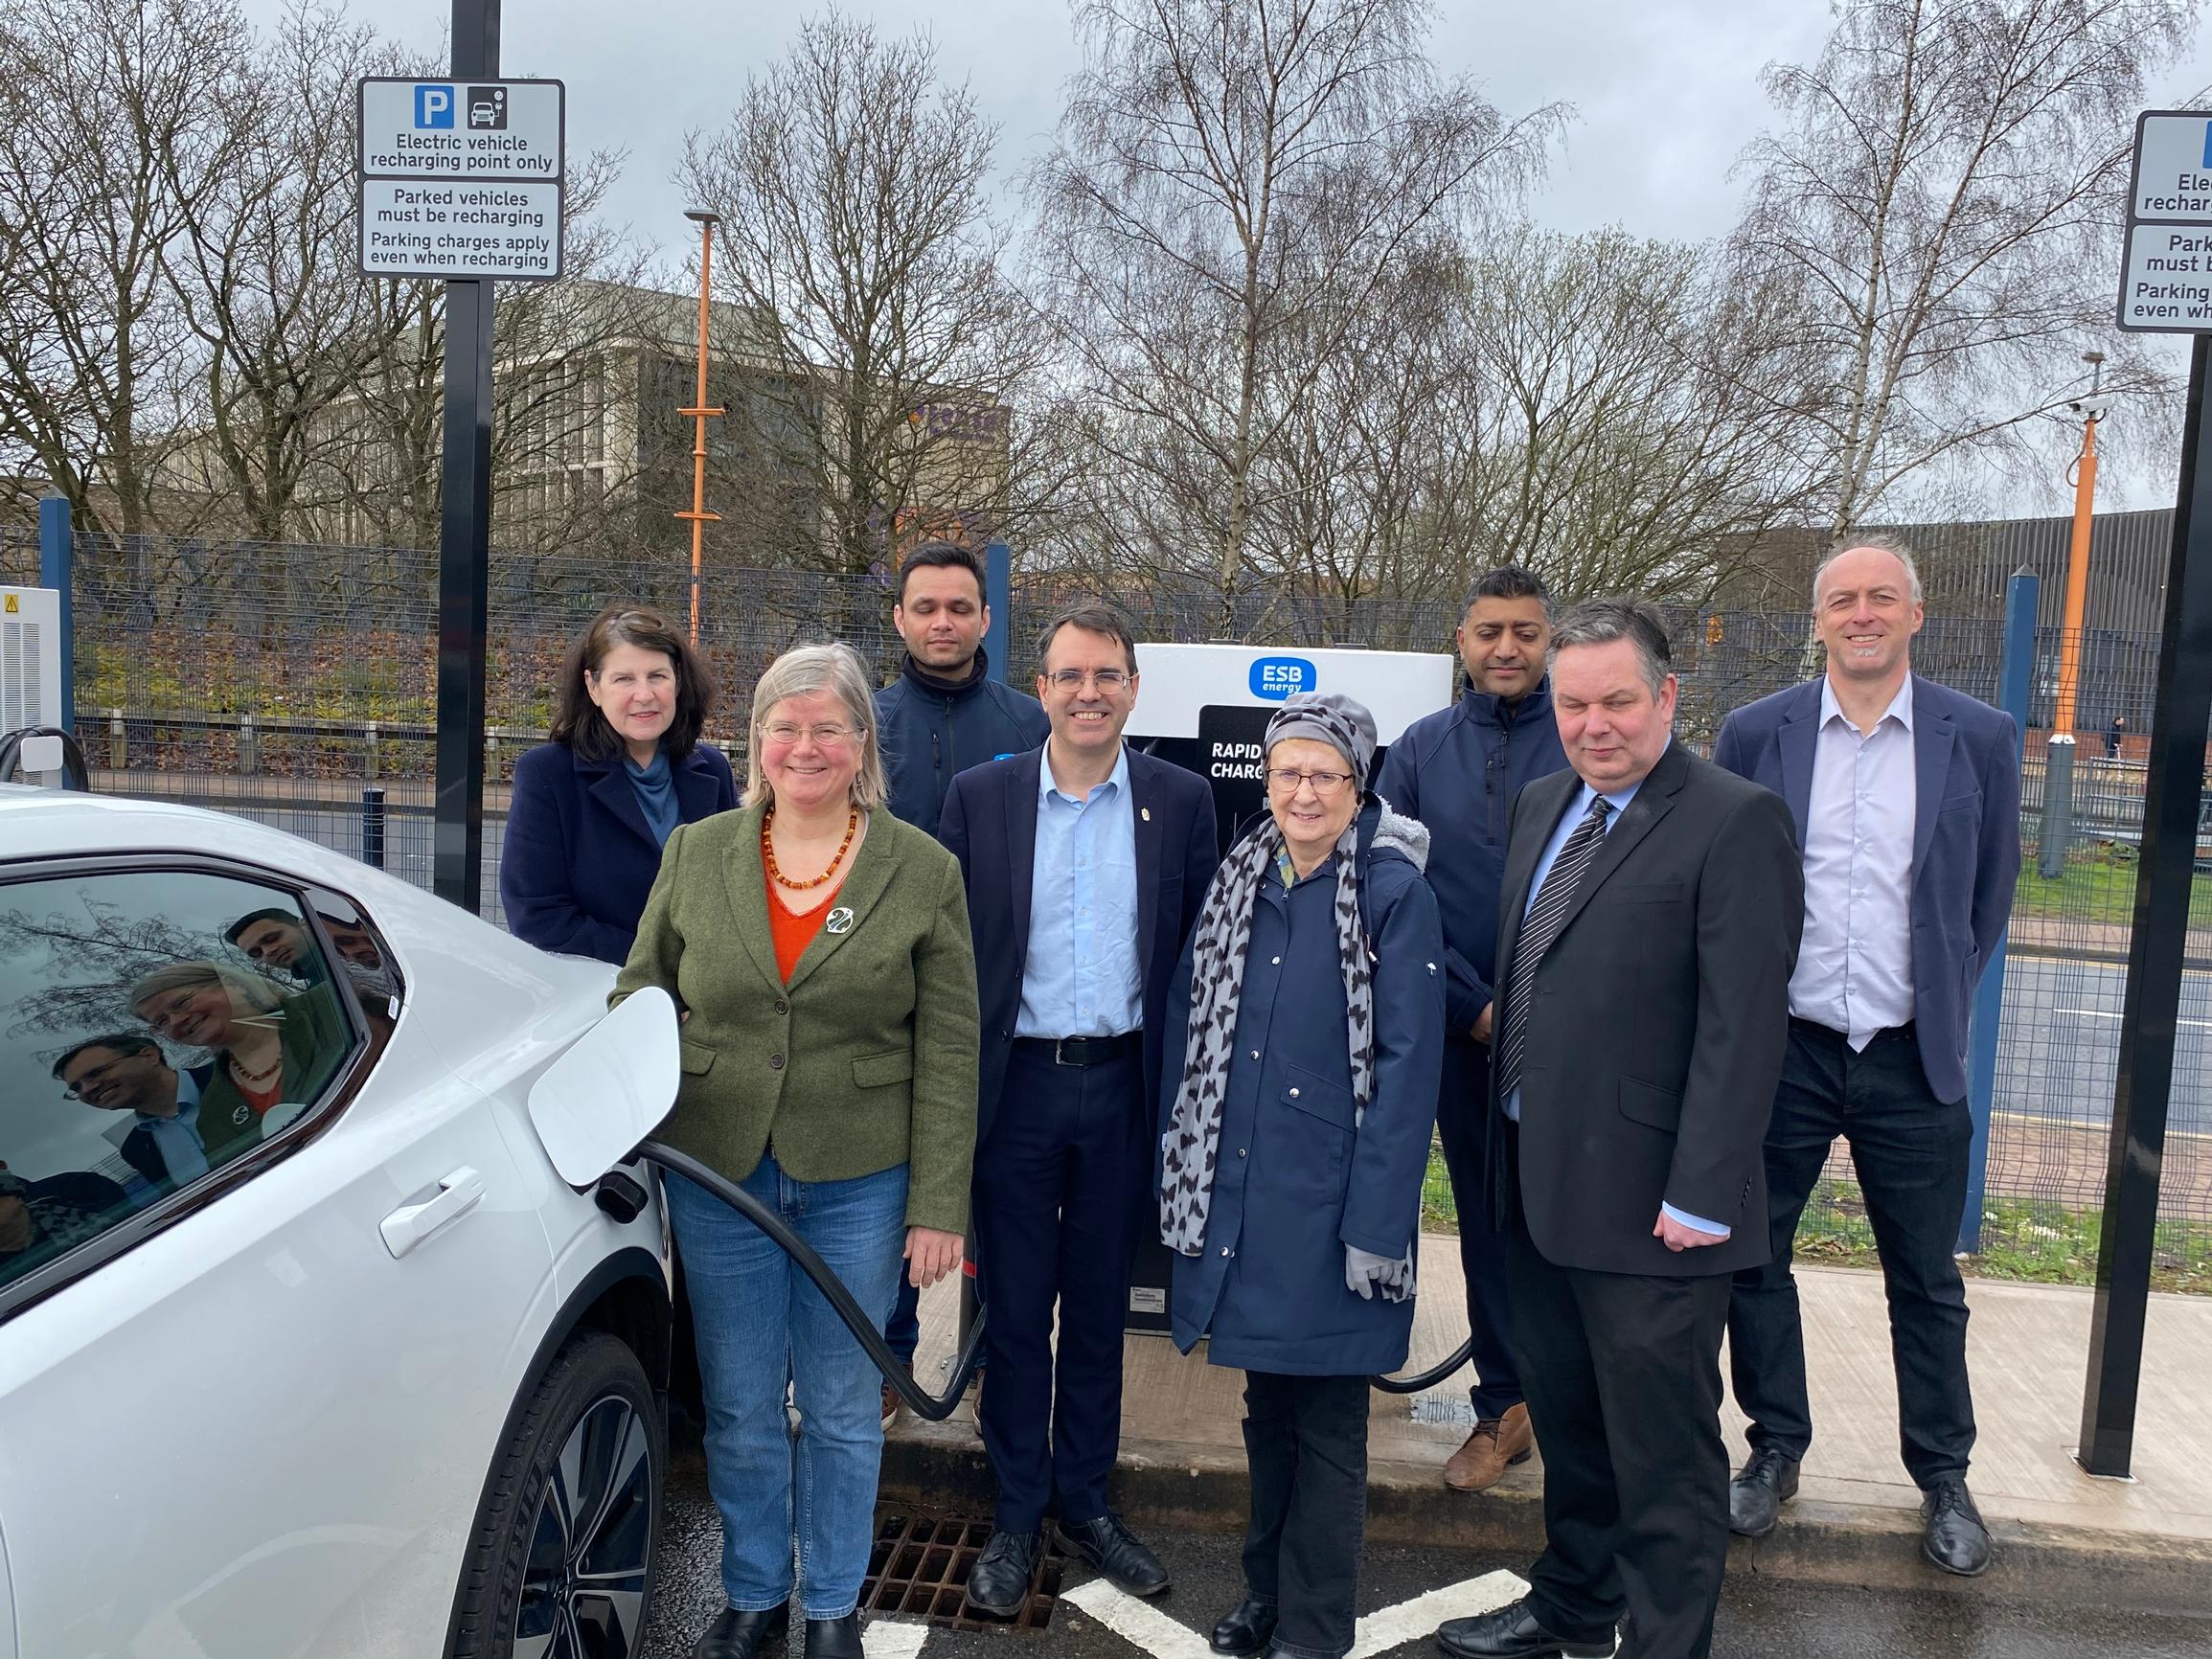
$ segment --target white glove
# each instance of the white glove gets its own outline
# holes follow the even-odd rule
[[[1394,1274],[1400,1264],[1397,1261],[1347,1244],[1345,1248],[1345,1276],[1348,1288],[1364,1300],[1373,1300],[1375,1283]]]

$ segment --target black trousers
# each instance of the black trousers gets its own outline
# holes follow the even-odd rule
[[[1515,1332],[1534,1428],[1543,1459],[1546,1549],[1531,1571],[1530,1600],[1543,1625],[1572,1641],[1603,1641],[1626,1615],[1621,1659],[1704,1659],[1725,1564],[1729,1468],[1720,1427],[1720,1349],[1730,1291],[1728,1275],[1668,1277],[1612,1274],[1560,1267],[1538,1252],[1516,1203],[1509,1258]]]
[[[1049,1507],[1070,1525],[1093,1521],[1107,1511],[1107,1484],[1118,1447],[1123,1382],[1123,1339],[1136,1220],[1152,1166],[1140,1057],[1133,1054],[1083,1069],[1061,1066],[1016,1047],[991,1135],[976,1151],[972,1206],[983,1294],[988,1307],[987,1363],[977,1414],[999,1489],[995,1526],[1020,1534],[1038,1530]]]
[[[1492,1218],[1486,1190],[1490,1152],[1489,1048],[1463,1036],[1447,1036],[1438,1106],[1438,1130],[1459,1219],[1459,1239],[1475,1378],[1471,1394],[1477,1419],[1496,1419],[1525,1398],[1512,1345],[1505,1233]]]
[[[1964,1210],[1972,1124],[1967,1104],[1938,1102],[1927,1085],[1912,1026],[1881,1033],[1859,1054],[1836,1031],[1792,1018],[1788,1053],[1765,1145],[1772,1261],[1736,1274],[1729,1320],[1732,1385],[1739,1404],[1750,1419],[1749,1443],[1801,1459],[1813,1440],[1799,1295],[1790,1260],[1799,1218],[1836,1136],[1846,1136],[1876,1242],[1888,1304],[1904,1465],[1922,1489],[1967,1471],[1975,1431],[1966,1358],[1967,1305],[1954,1252]]]
[[[1368,1380],[1363,1376],[1312,1376],[1246,1372],[1244,1433],[1250,1478],[1250,1511],[1243,1559],[1247,1590],[1254,1599],[1277,1604],[1280,1617],[1273,1647],[1293,1659],[1340,1659],[1353,1646],[1357,1612],[1357,1570],[1362,1548],[1367,1476]]]

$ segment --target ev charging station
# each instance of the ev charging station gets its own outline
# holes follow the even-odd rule
[[[1378,760],[1413,721],[1447,707],[1453,699],[1458,664],[1453,655],[1345,648],[1301,650],[1230,644],[1139,644],[1135,647],[1140,692],[1124,738],[1131,746],[1204,776],[1211,785],[1221,850],[1225,852],[1266,811],[1264,739],[1268,719],[1292,693],[1334,691],[1354,697],[1373,713],[1378,727]],[[1126,1329],[1132,1332],[1167,1334],[1170,1261],[1155,1225],[1141,1227],[1130,1284]]]

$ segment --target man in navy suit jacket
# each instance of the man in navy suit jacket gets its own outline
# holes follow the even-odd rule
[[[1805,867],[1805,932],[1790,986],[1790,1042],[1765,1145],[1773,1261],[1736,1275],[1729,1323],[1734,1392],[1750,1420],[1750,1458],[1730,1488],[1731,1528],[1752,1537],[1772,1531],[1812,1437],[1799,1305],[1789,1260],[1798,1219],[1836,1135],[1848,1136],[1886,1284],[1899,1393],[1903,1461],[1924,1492],[1925,1554],[1940,1569],[1971,1577],[1988,1565],[1989,1538],[1965,1484],[1974,1427],[1966,1363],[1967,1303],[1953,1254],[1964,1208],[1972,1125],[1966,1101],[1968,1024],[1976,985],[2006,926],[2018,868],[2019,738],[2013,716],[1910,672],[1909,643],[1924,620],[1919,574],[1902,544],[1877,537],[1844,541],[1814,574],[1814,623],[1828,653],[1824,676],[1736,710],[1722,726],[1715,761],[1783,795],[1793,818]]]
[[[1057,1507],[1060,1540],[1130,1593],[1154,1596],[1169,1587],[1165,1569],[1106,1508],[1106,1486],[1118,1447],[1126,1308],[1138,1219],[1149,1210],[1154,1113],[1164,1063],[1165,999],[1180,950],[1219,861],[1211,790],[1197,775],[1125,748],[1121,736],[1139,691],[1130,625],[1109,605],[1075,605],[1048,625],[1039,643],[1038,691],[1051,725],[1045,746],[959,773],[946,793],[938,832],[965,872],[981,1010],[981,1058],[972,1214],[988,1326],[988,1366],[977,1414],[1000,1489],[992,1534],[968,1583],[968,1601],[994,1616],[1015,1613],[1029,1595],[1048,1509]]]

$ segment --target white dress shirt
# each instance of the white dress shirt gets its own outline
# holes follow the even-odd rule
[[[1871,731],[1861,734],[1844,716],[1824,675],[1803,855],[1805,923],[1790,993],[1790,1014],[1844,1034],[1854,1051],[1862,1051],[1880,1031],[1907,1024],[1914,1016],[1910,916],[1910,875],[1917,801],[1910,674]]]

